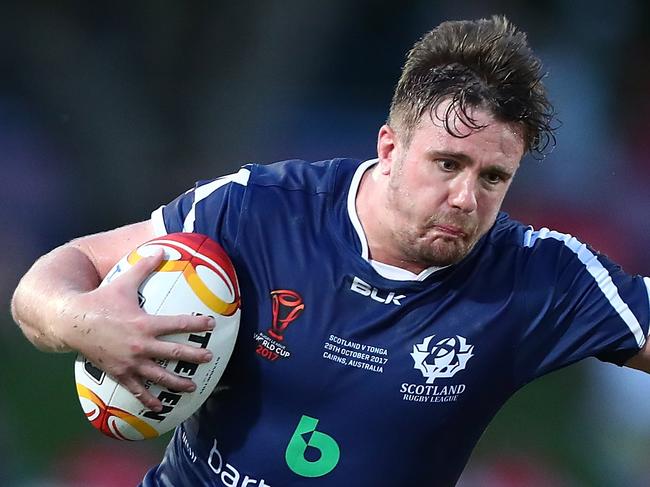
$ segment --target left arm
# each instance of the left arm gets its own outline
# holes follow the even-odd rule
[[[624,366],[650,373],[650,340],[648,340],[644,346],[644,347],[639,350],[639,352],[626,362]]]

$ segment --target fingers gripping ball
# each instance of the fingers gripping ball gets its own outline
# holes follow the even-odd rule
[[[194,392],[175,392],[153,383],[146,383],[145,387],[163,403],[162,412],[149,411],[135,396],[100,369],[79,354],[75,363],[75,375],[77,391],[82,408],[92,425],[108,436],[123,440],[138,440],[156,437],[174,428],[199,408],[212,391],[221,377],[234,347],[240,320],[240,297],[238,281],[232,264],[223,249],[207,236],[193,233],[175,233],[149,241],[134,250],[117,263],[101,284],[109,283],[144,257],[153,255],[162,247],[165,259],[158,267],[138,288],[138,297],[141,308],[151,315],[179,315],[188,314],[213,316],[216,321],[215,329],[209,332],[176,334],[159,337],[162,340],[206,348],[212,352],[213,358],[210,362],[201,364],[170,360],[157,360],[158,365],[175,374],[192,379],[197,386]]]

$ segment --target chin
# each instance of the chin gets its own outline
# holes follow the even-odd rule
[[[439,267],[447,266],[455,264],[459,262],[468,255],[475,244],[452,244],[446,243],[442,245],[437,243],[420,253],[420,258],[429,265],[428,267],[434,266]]]

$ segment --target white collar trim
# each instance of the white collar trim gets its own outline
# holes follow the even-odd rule
[[[367,239],[356,210],[356,198],[363,174],[372,166],[378,162],[377,158],[363,162],[357,168],[350,184],[347,201],[348,215],[361,244],[361,257],[370,263],[374,270],[383,277],[387,279],[399,281],[421,281],[425,279],[430,275],[445,267],[432,267],[425,269],[417,275],[405,269],[370,259]]]

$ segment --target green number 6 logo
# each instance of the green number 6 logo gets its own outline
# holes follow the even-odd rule
[[[333,437],[315,430],[319,420],[305,415],[303,415],[290,440],[285,452],[285,458],[288,466],[295,473],[304,477],[319,477],[327,474],[333,470],[339,462],[340,456],[340,449]],[[316,460],[312,461],[305,458],[305,452],[308,446],[320,450],[320,457]],[[307,442],[303,435],[308,435],[312,433]]]

